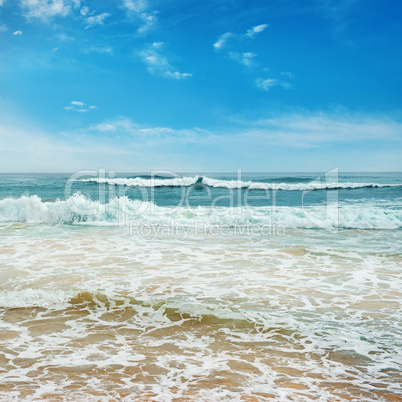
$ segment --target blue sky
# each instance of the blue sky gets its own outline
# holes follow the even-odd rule
[[[400,171],[402,167],[402,47],[402,5],[399,1],[349,0],[280,0],[270,1],[214,0],[206,1],[174,0],[0,0],[0,172],[68,172],[84,169],[104,168],[117,171],[148,171],[154,169],[167,169],[179,171],[234,171],[238,168],[248,171],[324,171],[337,167],[342,171]]]

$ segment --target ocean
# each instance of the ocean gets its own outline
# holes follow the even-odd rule
[[[140,173],[123,173],[100,170],[64,174],[0,174],[0,400],[134,401],[402,401],[402,173],[340,173],[337,169],[320,173],[179,173],[164,171]]]

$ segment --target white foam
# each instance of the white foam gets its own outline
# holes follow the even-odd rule
[[[35,307],[59,307],[65,304],[77,293],[70,290],[54,289],[34,289],[30,288],[28,289],[4,291],[0,291],[0,308],[12,308]]]
[[[192,177],[184,177],[168,179],[159,179],[155,178],[145,179],[140,177],[132,178],[92,178],[76,180],[83,182],[90,182],[113,185],[120,185],[136,187],[186,187],[198,184],[203,184],[210,187],[234,189],[243,188],[258,190],[273,190],[296,191],[330,190],[343,189],[371,188],[392,187],[401,187],[402,184],[366,183],[344,182],[329,182],[323,183],[318,180],[314,180],[307,183],[270,183],[235,180],[222,180],[199,176]],[[202,178],[202,183],[197,182]]]
[[[272,238],[234,237],[145,240],[139,236],[130,238],[117,229],[71,228],[53,235],[47,227],[46,239],[24,231],[17,236],[12,251],[6,239],[0,238],[7,246],[0,255],[1,263],[12,261],[19,275],[10,270],[7,285],[9,289],[32,286],[42,281],[50,288],[59,289],[61,283],[68,283],[87,295],[53,314],[0,311],[0,329],[5,333],[2,352],[9,361],[3,380],[21,401],[29,390],[33,399],[45,399],[54,394],[61,400],[130,400],[151,399],[156,401],[191,400],[213,401],[218,400],[267,399],[259,393],[272,395],[272,400],[311,400],[358,399],[362,395],[371,400],[379,397],[372,383],[386,383],[388,394],[400,392],[399,375],[402,364],[402,352],[398,343],[401,332],[401,289],[400,260],[393,260],[390,250],[383,252],[376,247],[381,233],[344,232],[331,236],[324,231],[301,232],[295,237]],[[28,306],[43,305],[53,306],[68,299],[44,295],[35,299],[27,289],[11,294],[11,299],[22,301]],[[2,389],[0,398],[10,399],[11,392]],[[400,230],[391,234],[398,236],[392,243],[400,244]],[[355,240],[354,245],[346,245],[349,236]],[[14,314],[20,314],[21,319],[10,321]],[[110,373],[120,380],[112,383]],[[75,369],[84,370],[80,379]],[[296,383],[305,388],[291,387]]]
[[[163,225],[187,227],[192,226],[210,227],[214,225],[232,227],[259,225],[271,227],[296,228],[316,228],[381,229],[397,229],[402,227],[402,211],[398,209],[383,208],[379,206],[370,206],[362,209],[360,205],[340,205],[338,209],[336,205],[301,207],[202,207],[167,207],[157,206],[151,202],[145,202],[137,200],[131,200],[126,196],[113,198],[106,204],[90,200],[81,194],[77,193],[65,201],[44,202],[37,196],[24,196],[17,199],[9,198],[0,201],[0,222],[57,223],[73,224],[112,225]]]

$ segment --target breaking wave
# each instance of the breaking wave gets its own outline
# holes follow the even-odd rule
[[[398,229],[402,227],[402,208],[392,208],[379,205],[371,205],[363,208],[357,204],[343,204],[338,207],[334,205],[324,205],[304,207],[200,207],[166,207],[158,206],[151,202],[132,200],[127,197],[117,197],[112,199],[106,204],[91,200],[78,192],[66,200],[58,200],[54,202],[44,202],[37,196],[23,196],[17,199],[11,198],[0,200],[0,222],[7,223],[19,222],[34,223],[61,224],[86,224],[104,226],[128,226],[133,224],[140,225],[174,225],[179,227],[200,226],[206,227],[223,225],[229,228],[247,225],[279,226],[292,229],[301,228],[334,228],[357,229]]]
[[[204,185],[209,187],[235,189],[241,188],[255,190],[271,190],[294,191],[330,190],[347,189],[371,188],[394,187],[402,187],[402,184],[359,183],[349,182],[344,182],[322,183],[321,181],[308,179],[304,178],[291,178],[291,180],[284,178],[284,180],[292,182],[281,182],[277,179],[273,179],[272,182],[260,182],[233,180],[221,180],[201,176],[174,178],[160,178],[160,176],[150,177],[140,176],[133,178],[92,178],[76,180],[82,182],[89,182],[101,184],[116,185],[135,187],[179,187],[200,186]]]

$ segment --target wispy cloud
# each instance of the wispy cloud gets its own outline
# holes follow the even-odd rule
[[[228,144],[232,141],[237,142],[258,142],[265,141],[269,143],[287,147],[316,147],[326,143],[344,143],[375,140],[392,141],[402,142],[402,124],[393,119],[352,114],[345,112],[328,113],[304,111],[297,113],[291,113],[253,120],[237,120],[231,119],[226,129],[219,129],[211,131],[197,128],[177,130],[169,127],[160,127],[141,125],[126,117],[106,121],[89,127],[88,131],[97,131],[103,133],[115,133],[136,136],[174,138],[180,137],[184,140],[204,142],[215,141],[217,137],[225,140]]]
[[[280,74],[285,77],[289,79],[292,79],[296,77],[296,75],[294,73],[290,72],[281,72]]]
[[[139,53],[139,55],[147,67],[148,71],[152,74],[160,75],[166,78],[170,78],[178,80],[187,78],[193,75],[189,73],[182,73],[173,69],[167,58],[163,53],[164,42],[154,42],[151,46],[144,50]]]
[[[8,28],[6,24],[2,24],[1,26],[0,24],[0,32],[4,32],[8,30]]]
[[[256,87],[261,89],[265,91],[267,91],[278,84],[278,80],[271,78],[266,79],[260,78],[258,78],[255,82]]]
[[[249,40],[254,38],[257,34],[262,32],[270,25],[266,24],[262,24],[253,27],[249,29],[243,34],[236,34],[231,32],[227,32],[219,36],[217,40],[213,45],[214,50],[224,54],[231,59],[247,67],[250,67],[254,65],[254,60],[257,56],[255,52],[239,50],[239,44],[243,43],[245,40]],[[231,42],[231,46],[229,46],[229,41]]]
[[[194,143],[200,141],[200,138],[208,138],[212,133],[207,130],[199,129],[201,128],[183,129],[179,130],[169,127],[147,125],[138,123],[127,117],[122,116],[113,120],[108,120],[91,126],[84,130],[84,132],[88,132],[97,133],[97,137],[101,135],[113,136],[117,138],[128,138],[141,141],[148,141],[163,140],[167,142],[175,143],[179,139],[184,144],[189,142]]]
[[[252,38],[257,34],[263,32],[265,29],[269,27],[269,24],[263,24],[252,27],[251,29],[247,30],[246,36],[250,37],[248,38]]]
[[[243,44],[255,38],[256,35],[261,33],[267,29],[270,25],[265,23],[265,24],[256,25],[247,30],[245,34],[235,34],[231,32],[227,32],[218,37],[217,41],[213,45],[215,51],[223,54],[227,57],[246,67],[250,68],[254,68],[248,72],[256,72],[256,68],[258,64],[256,60],[258,55],[255,52],[239,50],[239,47]],[[274,87],[279,86],[285,89],[293,88],[290,83],[278,78],[270,77],[268,78],[256,78],[254,81],[255,87],[264,91],[268,91]],[[290,72],[282,72],[281,76],[290,79],[294,78],[294,74]],[[268,71],[268,68],[260,69],[260,73]]]
[[[227,32],[219,36],[217,40],[213,45],[213,46],[216,51],[220,51],[224,49],[230,39],[233,39],[237,41],[242,41],[245,39],[254,39],[255,35],[262,32],[269,27],[269,24],[261,24],[251,28],[247,30],[245,34],[236,34],[231,32]]]
[[[80,13],[82,16],[86,16],[90,11],[89,7],[85,6],[81,8]]]
[[[137,18],[141,21],[141,25],[138,29],[137,32],[142,34],[150,30],[156,23],[157,19],[156,17],[157,11],[153,10],[151,11],[147,0],[122,0],[123,7],[127,10],[129,16]]]
[[[236,61],[248,67],[250,67],[253,63],[253,59],[258,56],[255,53],[251,52],[242,52],[244,53],[236,52],[228,52],[228,55],[231,59]]]
[[[18,36],[16,35],[21,35],[24,33],[20,30],[16,30],[18,31],[15,31],[14,30],[13,35]]]
[[[63,42],[70,42],[74,41],[74,38],[65,33],[58,33],[60,34],[56,35],[57,39],[58,39]]]
[[[72,111],[81,113],[85,113],[92,110],[95,110],[97,107],[93,105],[86,105],[86,103],[79,101],[72,101],[71,100],[70,105],[66,106],[64,109],[68,111]]]
[[[230,38],[234,36],[235,35],[230,32],[227,32],[218,37],[218,39],[213,45],[214,49],[218,51],[222,49]]]
[[[254,39],[256,35],[261,33],[269,27],[269,24],[265,23],[263,24],[255,25],[242,34],[235,34],[231,32],[227,32],[218,37],[217,41],[213,45],[215,51],[223,54],[227,57],[246,67],[254,67],[252,71],[256,71],[255,67],[259,64],[256,62],[257,54],[251,51],[245,51],[239,50],[240,45]],[[256,78],[254,81],[255,87],[268,92],[272,87],[279,86],[286,89],[292,88],[290,83],[278,78],[271,77],[267,78]],[[279,74],[288,79],[293,79],[295,75],[290,72],[283,72]],[[265,67],[262,71],[260,67],[260,73],[268,71]]]
[[[100,14],[88,17],[87,20],[87,24],[89,24],[85,27],[86,29],[97,25],[104,25],[106,18],[110,17],[111,15],[112,14],[108,13],[105,12]]]
[[[154,15],[149,14],[145,13],[142,13],[140,16],[143,22],[142,26],[138,29],[139,34],[140,33],[144,33],[149,30],[155,25],[156,21],[156,16]]]
[[[319,146],[324,143],[336,143],[340,142],[344,143],[360,141],[376,140],[389,141],[401,141],[402,124],[394,120],[386,118],[375,118],[364,115],[354,115],[347,113],[330,113],[310,112],[306,111],[302,113],[285,114],[280,116],[269,118],[264,118],[253,121],[237,121],[245,128],[239,130],[251,136],[256,140],[265,140],[280,145],[290,147],[314,147]]]
[[[88,54],[89,53],[93,52],[98,53],[112,55],[114,54],[114,51],[112,47],[110,46],[92,46],[84,49],[84,53]]]
[[[21,5],[25,12],[25,17],[29,19],[34,18],[42,19],[43,20],[47,20],[51,17],[58,16],[64,17],[70,14],[72,6],[74,2],[70,0],[21,0]]]
[[[274,78],[257,78],[255,81],[255,86],[260,89],[265,91],[269,91],[272,87],[279,86],[280,86],[285,89],[290,89],[293,87],[292,86],[289,82]],[[294,78],[294,74],[293,74],[289,72],[283,72],[280,74],[290,79]]]
[[[36,129],[31,123],[25,126],[18,124],[6,125],[0,123],[0,142],[6,146],[0,148],[0,168],[4,171],[67,171],[82,169],[93,169],[101,165],[113,170],[127,171],[133,168],[133,160],[138,171],[152,169],[156,166],[184,171],[233,169],[239,167],[257,170],[269,169],[274,171],[317,170],[338,166],[344,170],[368,171],[377,170],[401,170],[400,149],[402,142],[402,124],[391,117],[373,117],[365,115],[355,115],[344,112],[325,113],[301,111],[297,113],[284,114],[255,120],[231,120],[229,126],[211,131],[194,128],[178,130],[172,127],[140,124],[126,117],[103,121],[85,128],[70,132],[62,132],[54,136]],[[336,143],[350,144],[353,152],[337,151]],[[85,106],[81,101],[75,101],[77,107]],[[369,150],[370,140],[373,145],[382,144]],[[217,159],[216,149],[223,150]],[[366,147],[358,147],[363,141]]]
[[[147,126],[141,125],[137,123],[126,117],[121,117],[115,120],[111,120],[94,125],[88,128],[91,131],[97,131],[103,133],[115,133],[129,135],[132,137],[152,137],[187,136],[192,130],[187,130],[177,131],[171,128],[165,127],[157,127]]]
[[[127,158],[126,167],[130,166],[127,160],[137,153],[132,149],[128,150],[120,144],[109,143],[101,144],[94,138],[88,138],[77,133],[69,133],[68,137],[61,133],[57,138],[34,127],[26,127],[15,124],[10,126],[0,125],[0,141],[7,145],[0,148],[0,164],[2,171],[15,172],[70,172],[74,170],[86,169],[90,166],[96,166],[103,163],[109,166],[116,166],[123,157]],[[38,142],[42,145],[37,146]]]
[[[146,11],[148,8],[148,1],[146,0],[123,0],[123,4],[126,9],[132,12],[139,13]]]

